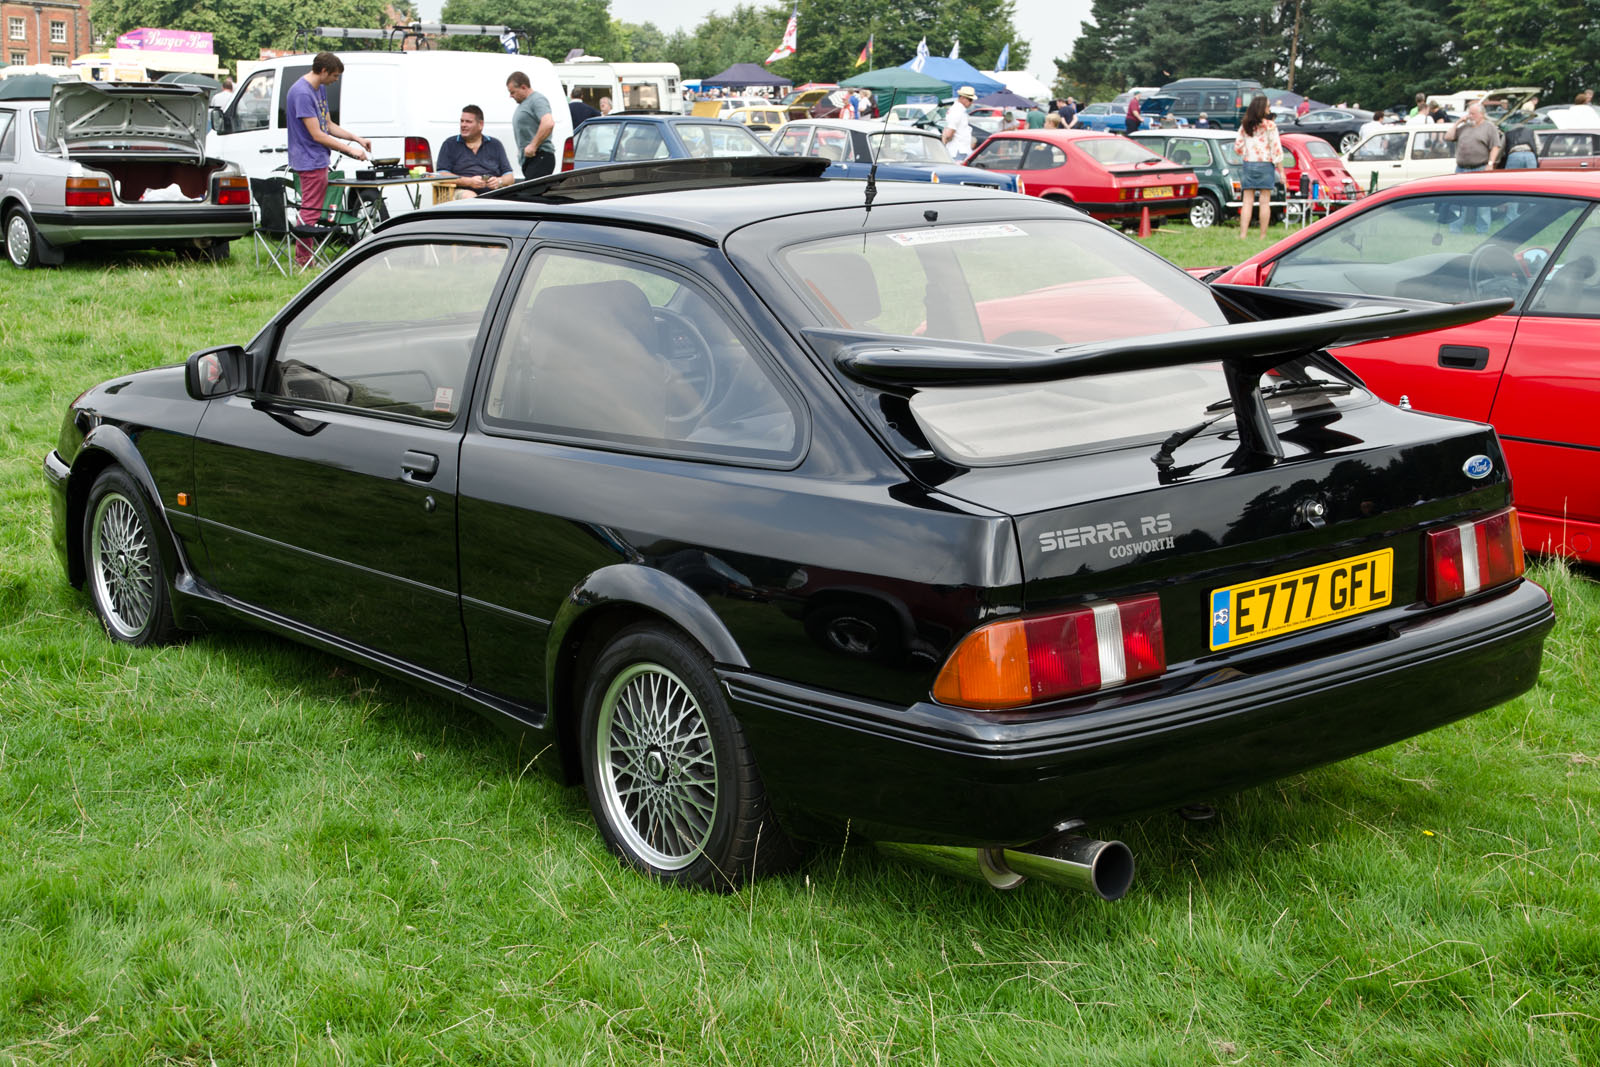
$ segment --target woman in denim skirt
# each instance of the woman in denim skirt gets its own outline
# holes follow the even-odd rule
[[[1242,197],[1239,238],[1248,236],[1253,206],[1259,209],[1261,237],[1266,238],[1271,214],[1271,198],[1277,180],[1282,177],[1282,148],[1277,127],[1269,115],[1266,95],[1258,93],[1251,99],[1235,142],[1235,149],[1243,159]]]

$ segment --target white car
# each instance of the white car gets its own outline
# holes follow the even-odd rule
[[[1368,136],[1343,157],[1346,168],[1361,188],[1371,190],[1374,174],[1378,190],[1414,179],[1455,172],[1455,142],[1444,139],[1450,125],[1436,123],[1417,127],[1392,126]]]

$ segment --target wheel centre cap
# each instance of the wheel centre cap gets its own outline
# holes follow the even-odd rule
[[[656,784],[665,784],[668,774],[668,765],[663,751],[658,746],[652,746],[646,755],[645,762],[646,771],[650,779]]]

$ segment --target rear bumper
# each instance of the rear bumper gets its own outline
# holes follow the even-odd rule
[[[87,242],[142,242],[183,241],[197,238],[232,239],[248,235],[254,225],[250,206],[226,206],[195,204],[148,209],[144,207],[126,208],[61,209],[35,212],[32,217],[41,236],[54,245],[66,246]]]
[[[965,844],[1018,844],[1039,840],[1069,818],[1094,822],[1168,808],[1228,793],[1387,745],[1499,704],[1533,686],[1554,615],[1547,594],[1526,581],[1473,602],[1374,631],[1354,647],[1250,674],[1199,672],[1183,687],[1103,704],[1077,714],[1003,720],[926,703],[898,709],[734,672],[723,673],[724,682],[778,810],[796,826],[851,823],[852,831],[877,839]]]
[[[1140,218],[1142,208],[1148,208],[1152,218],[1187,215],[1193,202],[1192,198],[1177,199],[1154,201],[1123,201],[1103,203],[1079,202],[1074,205],[1097,219],[1104,221],[1116,221]]]

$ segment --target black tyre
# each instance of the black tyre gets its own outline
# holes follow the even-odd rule
[[[134,646],[170,641],[175,632],[167,581],[158,544],[159,530],[141,490],[124,469],[113,465],[102,472],[91,487],[84,516],[83,541],[87,583],[96,613],[111,639]]]
[[[39,239],[37,231],[26,211],[21,208],[14,208],[5,219],[5,240],[7,255],[13,265],[21,269],[31,269],[39,265],[38,245]]]
[[[582,761],[591,809],[607,846],[628,865],[664,881],[718,889],[731,888],[792,863],[795,851],[772,816],[757,769],[739,726],[731,714],[704,652],[676,631],[645,623],[620,632],[596,659],[584,697],[581,724]]]

